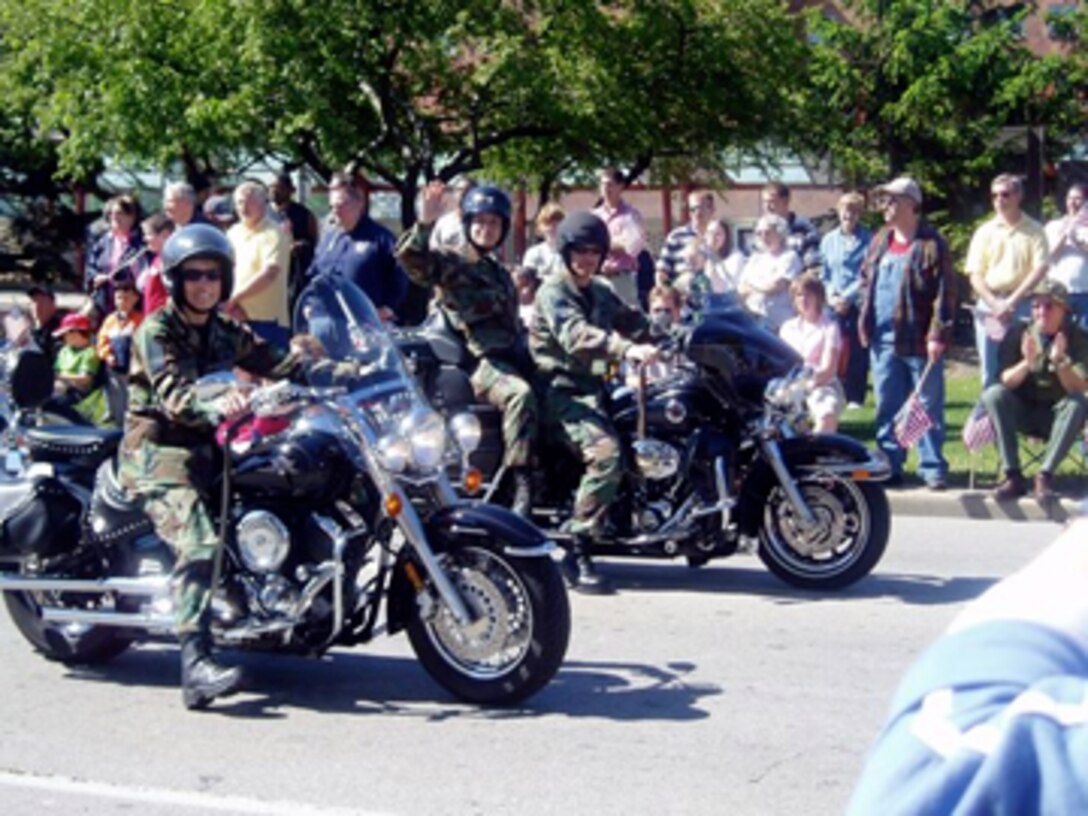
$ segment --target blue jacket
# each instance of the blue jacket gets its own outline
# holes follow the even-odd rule
[[[395,256],[396,240],[393,233],[364,214],[349,233],[336,225],[328,229],[319,242],[314,259],[306,275],[307,281],[320,274],[337,274],[353,282],[361,288],[378,308],[387,307],[396,311],[404,301],[408,288],[408,278],[397,263]]]

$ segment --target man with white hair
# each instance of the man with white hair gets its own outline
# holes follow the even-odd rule
[[[234,190],[233,198],[239,221],[226,232],[235,256],[235,279],[233,291],[226,305],[228,313],[247,321],[256,334],[286,349],[289,340],[288,289],[288,273],[290,266],[290,241],[284,229],[268,215],[268,196],[266,188],[260,183],[246,180]]]
[[[197,206],[196,194],[192,185],[186,182],[169,182],[164,189],[163,202],[163,210],[167,216],[174,224],[177,230],[190,223],[201,223],[205,221],[202,213]]]

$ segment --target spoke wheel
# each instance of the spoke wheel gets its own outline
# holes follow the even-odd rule
[[[869,573],[884,554],[890,530],[889,509],[886,496],[879,485],[867,482],[859,483],[832,475],[817,475],[798,484],[801,493],[813,514],[815,523],[807,526],[794,509],[780,486],[775,486],[768,495],[760,529],[759,557],[773,573],[792,585],[808,589],[839,589],[854,583]]]
[[[409,638],[424,667],[439,682],[462,699],[482,703],[511,703],[525,698],[546,684],[559,668],[569,640],[569,610],[565,589],[554,562],[545,558],[511,558],[487,548],[474,546],[449,551],[440,555],[440,563],[466,603],[473,620],[463,626],[442,602],[418,609],[408,625]]]

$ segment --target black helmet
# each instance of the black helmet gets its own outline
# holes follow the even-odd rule
[[[461,203],[462,219],[462,227],[466,240],[472,243],[470,229],[472,218],[479,214],[492,214],[498,216],[502,222],[502,230],[497,246],[501,245],[505,239],[511,223],[511,203],[509,197],[500,189],[494,186],[484,185],[471,188],[464,196]],[[495,247],[483,248],[472,244],[478,251],[485,252],[491,251]]]
[[[164,246],[162,253],[163,282],[171,297],[177,305],[182,305],[183,288],[178,274],[183,263],[188,260],[196,258],[211,258],[220,262],[223,278],[220,302],[225,302],[231,295],[233,288],[233,272],[234,260],[231,244],[221,230],[208,224],[198,223],[185,226],[173,233]]]
[[[565,265],[570,269],[570,257],[572,249],[577,246],[584,247],[592,247],[601,251],[601,265],[610,248],[610,234],[607,226],[600,218],[588,211],[577,211],[569,214],[561,221],[558,230],[558,248]]]

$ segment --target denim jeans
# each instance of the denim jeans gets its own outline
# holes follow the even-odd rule
[[[878,447],[888,456],[894,475],[901,475],[907,452],[897,442],[894,431],[895,417],[917,385],[927,364],[926,357],[898,357],[890,343],[877,343],[871,349],[871,365],[876,406],[876,439]],[[933,424],[918,443],[919,464],[918,473],[928,484],[947,478],[948,464],[942,453],[945,434],[944,415],[944,363],[943,358],[934,363],[920,391],[921,400]]]
[[[999,368],[998,349],[1001,341],[990,339],[985,330],[984,318],[988,313],[986,306],[980,303],[975,312],[974,322],[976,343],[979,357],[980,374],[983,390],[998,382],[1000,373]],[[1030,298],[1025,298],[1017,307],[1013,320],[1026,320],[1031,318],[1031,307]]]

